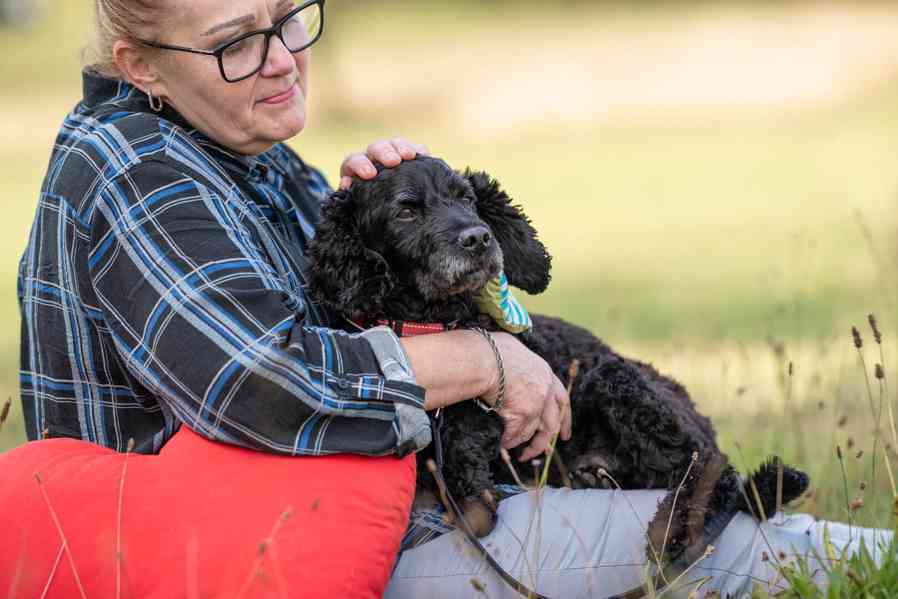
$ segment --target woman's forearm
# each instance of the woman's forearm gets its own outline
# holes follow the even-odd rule
[[[494,388],[498,377],[495,357],[490,347],[480,335],[472,331],[458,330],[444,333],[402,338],[401,341],[409,357],[418,385],[426,389],[425,410],[432,410],[486,394]]]

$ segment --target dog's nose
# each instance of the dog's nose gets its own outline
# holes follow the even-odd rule
[[[459,237],[459,244],[465,249],[471,251],[476,251],[488,247],[492,240],[491,233],[487,227],[481,225],[468,228],[462,231]]]

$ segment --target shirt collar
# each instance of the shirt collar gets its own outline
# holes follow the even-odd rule
[[[166,103],[162,111],[157,113],[151,109],[147,95],[126,81],[107,77],[88,67],[82,71],[83,85],[83,105],[92,110],[102,110],[104,104],[109,106],[110,110],[123,110],[154,115],[173,124],[182,129],[199,145],[214,157],[225,168],[250,179],[266,179],[270,167],[282,167],[282,161],[278,159],[280,155],[272,149],[258,156],[241,154],[220,145],[198,130],[170,105]]]

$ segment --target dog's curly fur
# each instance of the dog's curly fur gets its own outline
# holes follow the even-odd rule
[[[541,293],[549,284],[551,259],[527,217],[485,172],[458,173],[439,159],[420,157],[392,169],[380,168],[375,180],[355,182],[349,191],[336,191],[326,204],[311,248],[312,287],[320,302],[335,312],[358,322],[382,318],[498,328],[478,311],[473,300],[485,283],[503,269],[512,285],[531,293]],[[566,386],[572,361],[579,360],[579,374],[572,384],[573,435],[569,442],[558,441],[557,451],[577,487],[609,486],[601,470],[608,472],[622,488],[675,488],[689,472],[681,490],[679,506],[665,501],[658,513],[672,520],[668,550],[695,544],[693,538],[722,515],[737,509],[752,511],[742,482],[719,449],[711,422],[697,411],[685,388],[648,365],[619,355],[589,331],[553,317],[533,315],[534,331],[520,336],[522,342],[543,358]],[[495,484],[514,481],[500,458],[501,419],[467,401],[446,409],[443,433],[446,484],[467,510],[487,509],[484,490],[496,497]],[[772,462],[752,478],[768,517],[775,502],[779,461]],[[809,482],[805,474],[784,466],[782,501],[787,502],[804,492]],[[419,485],[434,487],[431,474],[419,467]],[[477,533],[488,533],[496,522],[490,517]],[[560,487],[562,479],[553,468],[549,483]]]

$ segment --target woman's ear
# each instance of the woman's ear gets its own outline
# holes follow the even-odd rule
[[[124,40],[117,40],[113,47],[113,56],[117,69],[127,81],[145,93],[150,90],[154,96],[161,97],[167,96],[165,87],[155,67],[146,58],[146,49],[136,46],[132,43]]]
[[[370,318],[376,316],[385,299],[394,286],[393,275],[383,257],[365,246],[357,225],[355,187],[334,192],[322,207],[322,217],[310,246],[312,292],[316,300],[338,313],[356,320]]]
[[[519,206],[513,205],[511,199],[501,188],[497,181],[484,172],[477,172],[467,169],[464,174],[472,186],[477,199],[476,207],[479,216],[492,230],[504,254],[504,270],[510,284],[532,294],[541,293],[546,289],[550,281],[551,258],[528,218]]]

